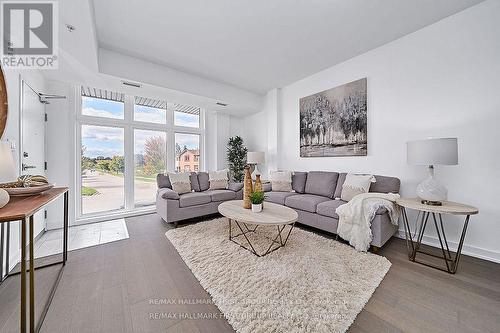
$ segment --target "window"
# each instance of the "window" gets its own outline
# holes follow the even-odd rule
[[[88,88],[85,91],[82,87],[82,115],[96,117],[116,119],[124,119],[124,95],[121,94],[99,89],[92,89]]]
[[[166,172],[166,132],[143,130],[134,129],[134,202],[135,206],[143,206],[155,203],[156,183],[156,174]]]
[[[200,166],[200,162],[198,157],[200,153],[200,135],[196,134],[184,133],[175,133],[175,150],[177,158],[176,161],[176,170],[191,171],[198,171]],[[192,155],[195,158],[191,158]]]
[[[122,128],[86,125],[82,125],[81,132],[81,213],[86,214],[118,210],[124,208],[124,173],[125,169],[124,158],[124,129]]]
[[[177,126],[187,127],[200,128],[200,108],[196,107],[183,105],[179,104],[174,104],[170,107],[172,107],[174,111],[174,125]]]
[[[77,147],[81,152],[77,170],[82,174],[77,179],[78,196],[77,219],[91,217],[93,221],[106,218],[110,213],[124,212],[154,206],[156,191],[156,174],[168,171],[198,171],[203,169],[203,157],[201,149],[204,138],[203,111],[197,107],[165,102],[165,99],[155,99],[128,95],[101,89],[81,87],[81,110],[77,117],[79,132]]]
[[[136,121],[152,123],[159,124],[166,124],[167,120],[166,114],[167,114],[165,101],[155,100],[149,98],[139,97],[135,96],[134,113],[134,120]]]

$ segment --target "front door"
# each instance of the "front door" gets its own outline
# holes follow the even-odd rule
[[[45,175],[45,104],[41,103],[38,94],[27,81],[22,80],[21,90],[22,88],[21,115],[21,138],[20,142],[21,164],[20,175]],[[35,220],[35,226],[34,233],[36,237],[45,227],[44,212],[40,211],[34,216]]]

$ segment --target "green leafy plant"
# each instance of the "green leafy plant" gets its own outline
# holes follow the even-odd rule
[[[240,136],[236,136],[230,138],[227,145],[227,159],[231,177],[235,182],[239,182],[243,181],[244,175],[244,168],[246,164],[246,160],[247,148],[243,145],[243,140]]]
[[[265,195],[264,192],[258,191],[257,192],[253,192],[250,196],[250,200],[252,204],[258,204],[256,205],[263,203],[265,199]]]

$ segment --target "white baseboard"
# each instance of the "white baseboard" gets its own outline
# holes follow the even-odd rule
[[[462,250],[462,254],[490,261],[497,263],[500,263],[500,252],[493,251],[485,249],[464,244]],[[422,241],[423,244],[435,247],[440,248],[440,244],[438,238],[429,236],[424,234]],[[449,249],[455,252],[458,247],[458,242],[448,241]],[[405,239],[405,233],[404,229],[402,230],[398,230],[398,233],[395,235],[399,238]]]

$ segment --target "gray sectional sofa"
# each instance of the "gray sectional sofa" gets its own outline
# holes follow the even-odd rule
[[[164,221],[177,225],[179,221],[202,216],[214,214],[218,213],[218,205],[223,201],[242,199],[243,195],[243,183],[229,183],[228,189],[213,190],[209,190],[209,176],[207,172],[192,172],[190,176],[191,185],[193,192],[180,195],[173,191],[168,176],[161,174],[157,174],[157,182],[158,188],[156,198],[156,211],[161,216]]]
[[[340,198],[343,184],[347,173],[328,172],[320,171],[312,171],[310,172],[294,172],[292,179],[292,187],[294,192],[272,192],[270,184],[265,184],[264,189],[266,193],[266,201],[284,205],[294,209],[298,213],[299,217],[298,222],[307,225],[332,233],[336,233],[338,222],[338,216],[335,211],[338,206],[347,202],[335,198]],[[372,223],[372,232],[373,238],[371,244],[375,249],[379,248],[392,237],[398,228],[391,223],[389,215],[385,209],[379,209]],[[400,181],[398,178],[375,175],[376,182],[371,184],[370,188],[370,192],[388,193],[399,193]]]
[[[310,172],[294,172],[292,179],[292,187],[295,192],[276,192],[271,190],[271,184],[264,184],[264,190],[266,194],[266,201],[288,206],[298,212],[299,217],[298,222],[302,224],[311,226],[332,233],[337,233],[338,216],[335,212],[336,208],[346,202],[339,199],[346,174],[344,173],[317,171]],[[228,190],[209,190],[208,172],[191,173],[191,181],[194,192],[180,195],[173,191],[167,176],[161,174],[157,176],[158,188],[156,205],[158,214],[166,221],[177,225],[178,221],[201,216],[214,214],[218,212],[217,207],[221,202],[229,200],[242,199],[242,183],[231,183]],[[389,215],[385,209],[379,209],[372,223],[372,231],[373,239],[371,244],[375,249],[380,247],[391,238],[398,228],[391,223]],[[391,193],[399,193],[400,183],[398,178],[375,175],[376,182],[371,185],[370,192]]]

